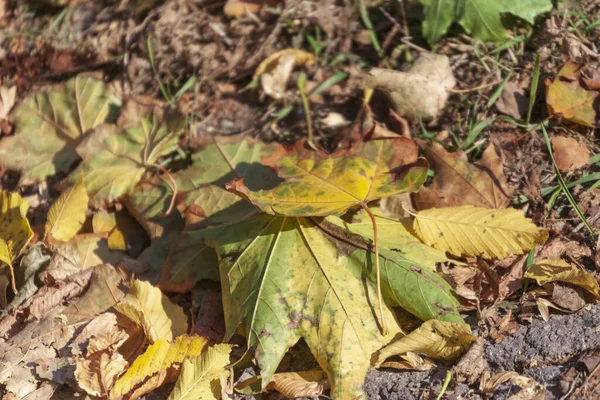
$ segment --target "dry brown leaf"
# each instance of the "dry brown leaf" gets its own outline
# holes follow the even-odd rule
[[[496,108],[502,113],[513,117],[518,120],[522,118],[527,113],[529,101],[525,89],[515,82],[509,81],[505,86],[500,96],[495,104]]]
[[[484,356],[484,348],[485,340],[480,337],[471,346],[461,359],[453,368],[452,372],[455,378],[459,382],[467,382],[471,384],[475,383],[480,377],[484,370],[488,369],[488,364]]]
[[[289,48],[277,52],[271,55],[259,64],[254,75],[254,79],[260,79],[262,87],[266,94],[275,99],[279,99],[284,96],[287,83],[294,67],[299,65],[306,66],[310,66],[314,64],[315,60],[314,54],[293,48]]]
[[[422,53],[410,69],[406,72],[376,68],[371,69],[366,79],[366,85],[384,92],[389,98],[398,114],[414,122],[433,119],[437,116],[444,106],[449,95],[448,91],[455,87],[456,81],[452,73],[448,56],[429,53]]]
[[[90,395],[95,396],[100,396],[106,398],[110,390],[114,384],[118,376],[124,371],[128,364],[120,353],[115,350],[110,352],[104,351],[96,353],[87,359],[78,360],[75,373],[75,377],[80,388]]]
[[[557,167],[562,171],[570,171],[584,166],[589,164],[590,151],[584,146],[579,143],[576,139],[562,136],[553,136],[551,140]]]
[[[491,208],[506,208],[510,202],[512,191],[508,186],[503,171],[503,164],[492,143],[487,147],[479,161],[475,163],[469,163],[466,154],[462,151],[451,153],[447,152],[440,144],[420,142],[430,166],[436,174],[431,185],[427,187],[422,187],[414,196],[417,209],[421,210],[434,207],[447,207],[463,205],[472,205],[476,207]]]
[[[9,88],[4,86],[0,87],[0,121],[6,119],[10,111],[15,104],[16,96],[16,91],[17,87],[15,86]],[[0,4],[0,8],[2,7]]]
[[[520,387],[521,391],[507,398],[507,400],[541,400],[545,399],[545,387],[531,378],[519,375],[519,374],[513,371],[508,371],[506,372],[502,372],[487,379],[482,379],[480,386],[480,390],[488,394],[492,394],[499,386],[508,381]]]

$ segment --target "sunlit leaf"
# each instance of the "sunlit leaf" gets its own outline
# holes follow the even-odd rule
[[[219,383],[220,377],[228,377],[230,372],[224,368],[229,364],[229,356],[232,346],[227,344],[219,344],[209,348],[201,355],[192,360],[184,360],[182,370],[173,390],[167,400],[217,400],[221,398],[220,391],[215,390],[215,386],[220,387]]]
[[[129,292],[122,302],[115,306],[115,309],[143,327],[148,340],[153,343],[161,339],[165,339],[171,341],[176,337],[187,332],[187,317],[181,307],[175,304],[157,288],[145,281],[134,280],[131,285]]]
[[[89,198],[84,184],[81,181],[76,184],[65,191],[61,195],[51,207],[48,212],[45,228],[45,235],[57,240],[66,242],[73,238],[81,228],[85,220]]]
[[[506,209],[498,210],[477,208],[469,206],[422,210],[415,215],[414,224],[414,230],[424,243],[433,247],[457,256],[480,256],[486,258],[502,258],[514,254],[521,254],[540,244],[544,243],[548,236],[548,232],[535,226],[531,220],[524,217],[522,211],[514,209]]]
[[[585,289],[597,297],[600,297],[600,288],[596,279],[588,272],[561,259],[550,259],[536,262],[528,268],[525,274],[525,278],[533,279],[540,285],[551,282],[564,282],[579,286]]]

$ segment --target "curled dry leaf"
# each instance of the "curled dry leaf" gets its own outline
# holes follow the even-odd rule
[[[387,361],[382,363],[380,367],[383,368],[391,368],[401,370],[409,370],[424,371],[429,370],[436,367],[435,363],[428,359],[420,357],[419,355],[413,352],[408,352],[405,354],[399,356],[404,360],[400,361]]]
[[[475,341],[457,364],[453,367],[452,371],[453,375],[458,382],[467,382],[471,384],[475,383],[479,378],[483,372],[489,368],[487,361],[484,356],[484,349],[485,339],[480,337]]]
[[[551,139],[552,146],[557,167],[562,171],[570,171],[584,166],[589,164],[590,151],[584,146],[579,143],[576,139],[562,136],[553,136]]]
[[[509,205],[512,194],[512,190],[508,187],[503,170],[503,164],[495,149],[494,145],[490,144],[485,150],[480,160],[475,163],[468,163],[466,152],[460,151],[452,153],[446,151],[442,145],[433,142],[429,143],[421,142],[425,155],[431,167],[436,173],[431,185],[421,188],[418,193],[413,195],[417,209],[421,210],[434,207],[448,207],[466,205],[488,208],[504,208]]]
[[[449,360],[458,356],[467,350],[472,342],[476,340],[471,333],[471,329],[469,325],[464,323],[458,323],[435,320],[430,320],[425,322],[418,328],[411,332],[407,335],[381,349],[377,356],[377,361],[376,365],[379,366],[387,359],[392,356],[406,353],[410,351],[423,353],[431,357],[440,359]]]
[[[600,93],[600,85],[598,81],[586,79],[583,73],[584,64],[568,61],[559,72],[554,81],[549,78],[545,81],[546,87],[546,102],[550,114],[555,115],[560,115],[563,119],[577,123],[589,127],[598,127],[599,121],[598,97]]]
[[[315,61],[315,54],[297,49],[289,48],[277,52],[271,55],[260,63],[255,72],[254,79],[260,79],[262,87],[266,94],[276,99],[282,98],[285,93],[285,89],[291,73],[295,66],[303,66],[307,67],[313,65]]]
[[[149,283],[138,280],[134,280],[131,284],[129,292],[122,302],[115,306],[116,310],[138,324],[142,326],[149,341],[153,343],[160,339],[164,339],[171,341],[175,338],[187,332],[187,317],[181,307],[175,304],[157,288],[153,286]]]
[[[531,378],[519,375],[517,372],[511,371],[506,371],[495,375],[486,379],[482,379],[480,385],[480,390],[490,395],[501,385],[509,381],[515,385],[520,387],[522,390],[506,399],[508,400],[543,400],[545,397],[545,387]]]
[[[495,104],[496,108],[502,113],[510,116],[518,120],[522,118],[527,113],[528,109],[529,100],[526,94],[526,90],[521,86],[515,82],[509,80],[506,84],[500,96]]]
[[[470,206],[423,210],[416,214],[413,227],[417,235],[426,244],[457,256],[480,256],[484,258],[504,258],[513,254],[521,254],[545,242],[548,236],[548,232],[538,227],[529,219],[524,217],[522,211],[514,209],[494,210],[477,208]]]
[[[596,297],[600,297],[600,286],[594,277],[586,271],[561,259],[551,259],[536,262],[528,268],[524,278],[534,279],[540,285],[551,282],[564,282],[579,286],[585,289],[591,293]]]
[[[448,91],[455,87],[456,81],[452,73],[448,56],[429,53],[422,53],[410,69],[406,72],[375,68],[371,69],[366,78],[366,85],[384,92],[389,98],[396,112],[401,116],[415,122],[436,118],[445,105],[449,95]]]
[[[329,386],[326,375],[323,371],[318,370],[314,371],[292,372],[274,374],[267,386],[267,390],[276,390],[284,396],[288,398],[301,398],[299,397],[318,398]]]

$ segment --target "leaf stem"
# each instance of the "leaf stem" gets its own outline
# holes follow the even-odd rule
[[[168,178],[172,185],[171,188],[173,191],[173,193],[169,207],[165,213],[165,215],[169,215],[173,209],[178,191],[178,187],[176,182],[172,176],[167,169],[159,164],[151,164],[151,166],[161,170]]]
[[[376,276],[377,294],[378,298],[379,308],[381,323],[381,334],[385,336],[387,332],[387,328],[384,316],[383,297],[382,299],[381,283],[380,264],[378,248],[378,234],[377,225],[375,217],[365,203],[361,203],[362,208],[365,210],[371,219],[373,227],[373,238],[375,258],[376,272]]]

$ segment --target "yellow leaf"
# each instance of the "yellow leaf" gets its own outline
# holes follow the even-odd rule
[[[279,59],[283,56],[292,55],[294,56],[294,65],[302,65],[309,66],[315,63],[315,57],[313,53],[291,48],[284,49],[272,54],[261,62],[256,69],[253,80],[259,78],[263,74],[273,71],[279,63]]]
[[[92,228],[94,233],[106,233],[111,232],[117,225],[116,212],[108,212],[104,210],[100,210],[92,216]]]
[[[153,343],[161,339],[165,339],[172,342],[175,337],[187,333],[187,317],[182,308],[175,304],[157,288],[146,282],[134,280],[131,285],[130,291],[120,304],[115,306],[115,309],[143,327],[148,340]]]
[[[521,211],[514,209],[504,209],[500,210],[477,208],[469,206],[422,210],[416,214],[413,227],[416,233],[425,244],[457,256],[480,256],[484,258],[503,258],[513,254],[520,254],[532,248],[545,242],[548,236],[547,231],[537,227],[529,219],[524,217]]]
[[[536,280],[540,286],[550,282],[565,282],[579,286],[587,290],[595,296],[600,297],[600,288],[598,283],[594,277],[586,271],[561,259],[550,259],[540,261],[530,266],[525,274],[525,278]]]
[[[126,373],[118,379],[110,393],[110,398],[115,399],[125,395],[129,398],[137,398],[175,379],[179,373],[180,367],[184,360],[195,358],[201,354],[208,340],[199,336],[181,335],[172,343],[164,339],[159,340],[147,348],[145,352],[136,359]]]
[[[28,203],[21,198],[19,194],[5,191],[0,191],[0,240],[2,240],[2,244],[0,244],[0,261],[7,264],[10,272],[12,289],[16,293],[16,285],[12,266],[12,262],[16,259],[33,236],[33,234],[26,216],[29,207]]]
[[[232,346],[227,344],[220,344],[209,348],[201,355],[197,357],[194,361],[185,360],[180,375],[168,400],[216,400],[221,398],[219,389],[221,376],[228,377],[229,373],[225,368],[229,363],[229,356]]]
[[[89,198],[85,186],[81,180],[79,182],[62,193],[55,203],[50,207],[45,227],[45,235],[64,242],[68,241],[74,237],[81,228],[85,220]]]
[[[434,358],[438,358],[447,360],[452,359],[463,353],[475,339],[468,324],[448,322],[436,320],[430,320],[425,322],[418,328],[399,340],[383,348],[380,352],[378,356],[377,366],[381,365],[383,361],[392,356],[399,355],[409,352],[420,352]]]
[[[297,398],[301,397],[318,398],[329,386],[326,374],[320,370],[313,371],[291,372],[274,374],[267,386],[267,390],[276,390],[284,396],[288,398]]]

